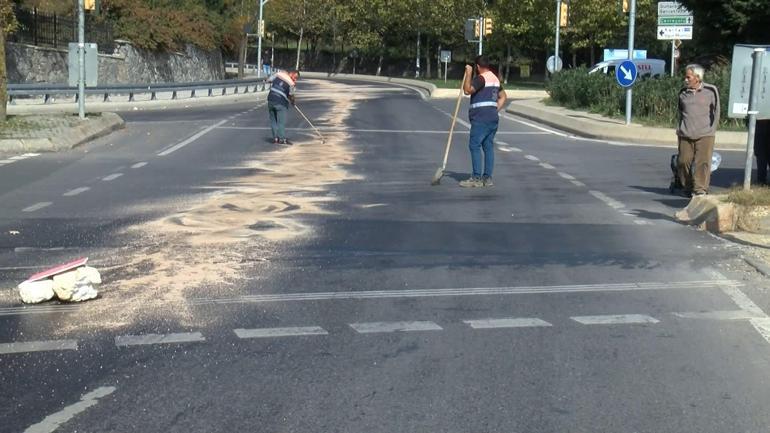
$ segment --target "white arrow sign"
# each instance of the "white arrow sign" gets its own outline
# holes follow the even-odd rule
[[[633,78],[633,76],[631,72],[621,65],[620,68],[622,73],[623,73],[626,80],[631,81]]]

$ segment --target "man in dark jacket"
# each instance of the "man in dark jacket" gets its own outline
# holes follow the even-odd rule
[[[286,115],[289,110],[289,104],[294,105],[295,99],[296,82],[299,77],[299,72],[295,70],[288,72],[279,72],[271,77],[272,82],[268,97],[268,109],[271,123],[271,127],[274,143],[279,144],[290,145],[291,143],[287,140],[285,132]]]
[[[710,183],[711,163],[716,133],[720,118],[720,102],[718,89],[714,86],[703,82],[704,68],[696,63],[686,66],[685,81],[685,87],[679,92],[679,124],[677,131],[679,146],[678,169],[678,177],[687,194],[704,195],[708,193]]]

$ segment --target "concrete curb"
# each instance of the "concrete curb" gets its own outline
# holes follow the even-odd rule
[[[535,99],[511,102],[505,111],[509,113],[538,122],[581,137],[644,144],[656,144],[668,147],[677,147],[677,138],[675,132],[672,128],[658,128],[635,124],[627,126],[622,121],[606,118],[590,113],[572,110],[561,107],[553,107],[543,104],[541,100]],[[716,137],[716,148],[724,150],[745,150],[747,141],[747,132],[719,131]]]
[[[181,108],[215,106],[249,102],[249,103],[263,101],[266,97],[266,90],[254,93],[229,95],[221,96],[203,96],[192,98],[183,98],[174,100],[164,99],[154,101],[116,102],[86,102],[86,108],[89,113],[96,113],[114,111],[142,111],[163,110]],[[8,105],[8,115],[16,115],[57,114],[78,112],[77,104],[73,102],[64,103],[17,105]]]
[[[107,135],[114,131],[125,127],[125,122],[121,117],[114,113],[103,113],[97,117],[91,117],[78,125],[71,128],[66,132],[59,134],[55,137],[28,139],[6,139],[0,140],[0,151],[17,152],[53,152],[71,149],[81,144]]]

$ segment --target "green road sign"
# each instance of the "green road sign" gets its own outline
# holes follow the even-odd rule
[[[658,18],[658,25],[663,26],[682,25],[689,26],[693,25],[693,16],[664,16]]]

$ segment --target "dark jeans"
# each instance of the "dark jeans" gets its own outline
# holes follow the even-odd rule
[[[491,177],[493,173],[494,161],[494,138],[498,128],[498,122],[491,122],[487,123],[477,122],[471,122],[469,146],[471,155],[472,169],[472,176],[476,177],[483,176]],[[482,159],[481,157],[482,149],[484,154],[483,172],[482,170]]]
[[[286,139],[285,130],[286,116],[288,109],[286,106],[278,104],[268,104],[268,109],[270,118],[272,134],[273,138]]]

